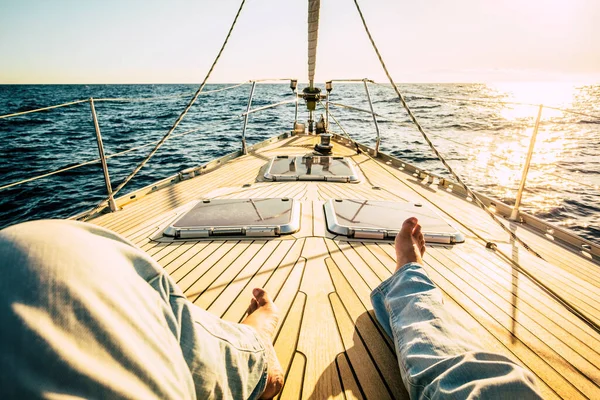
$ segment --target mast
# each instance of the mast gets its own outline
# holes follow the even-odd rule
[[[303,90],[303,97],[306,102],[309,112],[308,129],[309,133],[313,133],[314,115],[317,102],[320,101],[320,89],[314,87],[314,79],[316,63],[316,55],[318,35],[318,29],[320,5],[320,0],[309,0],[308,5],[308,72],[309,86]]]
[[[320,4],[320,0],[309,0],[308,11],[308,68],[309,88],[314,90],[314,79],[316,63],[316,55],[318,36],[319,18]]]

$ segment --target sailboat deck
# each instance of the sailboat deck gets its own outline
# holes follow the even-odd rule
[[[600,334],[548,293],[548,288],[596,324],[600,324],[600,267],[596,261],[563,246],[519,224],[510,225],[514,231],[545,258],[537,258],[509,240],[509,236],[477,207],[439,187],[427,184],[397,168],[335,143],[335,154],[352,157],[363,177],[360,184],[316,182],[265,182],[260,180],[261,171],[271,157],[278,155],[298,155],[310,152],[317,138],[310,136],[296,136],[280,140],[247,155],[232,160],[209,172],[156,191],[127,205],[121,211],[100,216],[91,221],[122,234],[149,254],[176,280],[192,302],[227,320],[238,322],[243,319],[254,287],[263,287],[274,296],[282,315],[274,346],[286,373],[286,382],[281,398],[291,399],[340,397],[378,399],[408,397],[402,383],[392,343],[375,320],[369,297],[370,291],[391,274],[395,266],[393,245],[390,241],[354,240],[334,236],[326,230],[322,205],[329,198],[341,198],[419,202],[431,207],[457,226],[466,237],[466,242],[453,246],[430,246],[424,258],[425,269],[443,292],[446,304],[464,325],[481,339],[487,349],[505,354],[534,372],[545,398],[600,398]],[[202,198],[245,198],[286,197],[298,199],[302,204],[301,228],[296,234],[272,239],[224,238],[167,242],[154,240],[160,228],[190,202]],[[486,247],[486,242],[494,242],[508,257]],[[520,272],[510,259],[519,263],[537,282]]]

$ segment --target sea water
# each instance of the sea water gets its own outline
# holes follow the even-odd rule
[[[569,229],[590,240],[600,242],[600,86],[559,83],[517,83],[513,84],[409,84],[399,85],[420,124],[444,157],[472,188],[509,204],[513,205],[540,103],[554,108],[543,108],[533,157],[524,192],[522,210]],[[197,85],[0,85],[0,116],[93,97],[106,153],[110,155],[160,140],[166,134],[197,89]],[[0,186],[99,158],[89,102],[64,107],[0,120]],[[119,195],[125,194],[183,170],[240,149],[243,123],[242,113],[246,110],[250,85],[244,85],[233,89],[200,96],[173,135]],[[31,219],[68,217],[91,208],[107,195],[100,163],[96,162],[0,191],[0,228]],[[389,86],[369,85],[381,135],[381,151],[401,158],[427,171],[448,176],[444,167],[423,139]],[[291,129],[294,117],[294,104],[289,104],[250,114],[246,141],[253,144]],[[373,146],[377,137],[371,114],[332,105],[330,122],[331,130],[340,133],[344,131],[357,141]],[[108,160],[113,188],[117,186],[152,149],[151,145]],[[330,101],[365,110],[369,108],[363,84],[335,84]],[[252,103],[253,108],[295,98],[287,84],[258,84]],[[299,119],[305,122],[308,113],[301,103]],[[216,90],[230,85],[208,85],[205,90]],[[101,101],[107,98],[121,98],[117,101]]]

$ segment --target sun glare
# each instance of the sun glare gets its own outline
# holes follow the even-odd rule
[[[469,149],[470,167],[487,175],[483,180],[491,184],[496,195],[506,199],[514,199],[522,176],[523,168],[532,137],[539,104],[565,109],[578,107],[578,103],[585,94],[575,84],[559,83],[524,82],[488,85],[490,96],[507,104],[499,104],[494,108],[497,118],[503,119],[506,127],[504,134],[499,134],[493,130],[478,139],[477,145]],[[544,107],[542,113],[526,185],[528,191],[526,197],[527,206],[534,210],[545,212],[559,206],[563,200],[561,193],[565,190],[572,190],[576,184],[573,180],[561,179],[560,163],[572,153],[578,136],[571,122],[572,115],[561,111]]]
[[[577,90],[576,85],[572,83],[556,82],[513,82],[511,83],[502,83],[488,84],[488,88],[499,97],[497,98],[507,103],[500,112],[503,117],[508,120],[516,120],[528,118],[535,118],[537,114],[537,105],[543,105],[561,108],[571,108]],[[542,116],[546,118],[559,117],[563,115],[561,111],[549,108],[544,108]]]

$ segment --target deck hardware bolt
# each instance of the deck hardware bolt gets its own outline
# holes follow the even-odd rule
[[[497,245],[495,243],[491,242],[487,242],[486,244],[486,248],[489,249],[495,250],[497,249]]]

